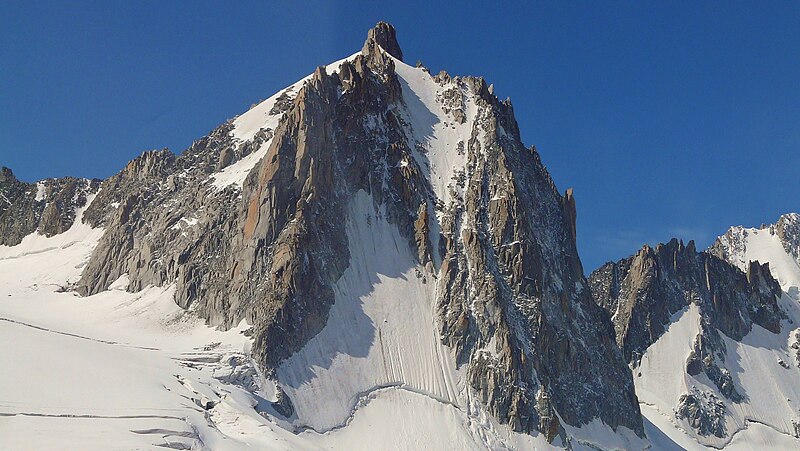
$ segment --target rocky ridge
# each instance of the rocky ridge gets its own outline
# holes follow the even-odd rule
[[[730,262],[740,268],[745,268],[749,262],[746,257],[747,253],[747,242],[749,236],[761,233],[776,237],[786,253],[800,266],[800,214],[794,213],[783,214],[774,224],[763,225],[757,229],[751,229],[740,226],[730,228],[725,234],[717,238],[709,249],[710,253]]]
[[[18,180],[8,167],[0,167],[0,245],[12,246],[20,243],[25,236],[36,233],[49,237],[65,232],[74,222],[76,209],[85,206],[89,195],[97,193],[101,181],[97,178],[92,180],[69,177],[44,179],[36,183],[28,183]]]
[[[789,370],[792,334],[798,311],[796,302],[783,290],[797,290],[778,280],[789,280],[782,255],[792,255],[797,235],[794,228],[796,214],[785,215],[774,225],[760,228],[770,236],[779,237],[781,244],[776,248],[748,239],[749,235],[762,233],[740,227],[731,229],[706,251],[698,252],[693,241],[686,244],[676,239],[653,248],[646,245],[634,255],[616,262],[607,263],[593,272],[589,279],[596,302],[608,312],[614,324],[616,340],[631,365],[637,383],[643,372],[658,371],[670,362],[681,365],[686,376],[682,394],[674,399],[675,405],[659,407],[672,409],[674,416],[689,428],[700,442],[714,446],[723,446],[748,421],[770,422],[775,414],[762,409],[761,388],[752,384],[758,379],[743,372],[752,364],[772,378],[771,369],[764,367],[763,359],[775,360],[774,353],[787,355],[777,359],[776,366]],[[668,401],[672,389],[655,387],[652,382],[642,382],[648,400]],[[661,346],[662,351],[643,363],[652,346],[669,332],[673,336]],[[691,333],[689,346],[683,355],[674,355],[683,338],[684,333]],[[790,384],[774,390],[786,392],[787,404],[792,398]],[[661,374],[645,374],[645,379],[660,381]],[[697,311],[697,324],[682,317],[694,317],[689,311]],[[770,426],[780,431],[785,427],[778,422]],[[793,370],[782,377],[795,378]],[[754,246],[753,253],[746,252],[747,246]]]
[[[757,324],[775,333],[780,330],[780,321],[784,316],[776,302],[781,292],[780,286],[771,276],[768,263],[750,262],[746,273],[712,254],[697,251],[692,240],[687,245],[674,238],[668,244],[660,244],[654,248],[646,245],[635,255],[615,263],[609,262],[593,272],[589,279],[596,300],[611,316],[615,329],[617,341],[628,361],[635,362],[649,346],[662,334],[672,315],[692,303],[699,306],[706,318],[704,325],[736,339],[741,339]]]

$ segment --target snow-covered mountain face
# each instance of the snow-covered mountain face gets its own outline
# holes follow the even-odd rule
[[[426,405],[433,417],[452,425],[457,442],[477,448],[541,444],[640,447],[646,443],[632,379],[603,311],[593,302],[575,247],[575,204],[570,192],[560,195],[534,149],[523,146],[510,102],[498,100],[483,78],[432,75],[424,68],[405,65],[392,26],[382,23],[370,32],[362,51],[318,70],[211,132],[179,156],[166,150],[147,152],[101,184],[75,217],[89,230],[85,245],[58,290],[74,289],[90,301],[111,292],[146,293],[158,287],[182,309],[230,331],[245,323],[263,388],[255,410],[299,437],[334,437],[359,422],[359,413],[385,405]],[[221,401],[222,384],[205,378],[213,423],[214,402],[240,409]],[[8,250],[17,265],[34,254]],[[36,255],[57,250],[39,243]],[[15,212],[29,208],[11,198]],[[406,420],[421,431],[425,421]],[[29,202],[30,186],[18,197]]]
[[[775,335],[767,335],[757,331],[746,338],[742,347],[742,375],[741,384],[754,392],[749,401],[752,407],[744,411],[755,421],[761,421],[779,431],[800,438],[800,214],[790,212],[780,217],[776,223],[755,228],[733,227],[723,235],[709,248],[709,252],[742,269],[755,262],[766,264],[783,291],[778,304],[785,313],[785,320],[781,322],[781,330]]]
[[[666,417],[693,440],[689,445],[703,444],[719,448],[733,444],[744,434],[750,434],[750,446],[797,447],[800,434],[800,352],[800,298],[798,291],[800,268],[797,250],[799,223],[797,214],[786,214],[776,224],[756,229],[733,227],[705,252],[697,252],[691,242],[686,246],[676,240],[653,249],[647,246],[630,258],[607,264],[592,273],[590,281],[597,302],[612,315],[617,339],[632,367],[637,395],[649,422],[656,423]]]
[[[10,169],[4,167],[0,169],[0,239],[0,245],[12,246],[18,244],[27,236],[35,232],[44,236],[49,237],[65,232],[69,229],[76,218],[76,210],[86,205],[87,197],[97,192],[101,181],[97,179],[89,180],[69,177],[47,179],[31,184],[17,180]]]
[[[21,183],[5,167],[0,175],[0,337],[13,344],[0,349],[0,448],[94,449],[99,440],[108,448],[241,449],[536,449],[556,447],[607,449],[742,447],[796,448],[799,349],[798,316],[798,216],[789,214],[765,230],[733,229],[706,253],[674,241],[601,268],[586,280],[576,249],[576,205],[571,191],[559,193],[534,148],[523,146],[510,102],[497,99],[483,78],[452,76],[406,65],[392,27],[382,22],[372,29],[361,51],[321,68],[215,129],[178,156],[166,149],[146,152],[108,180],[49,179],[33,184]]]

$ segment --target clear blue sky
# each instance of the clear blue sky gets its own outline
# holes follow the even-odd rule
[[[220,123],[312,71],[316,67],[359,50],[368,29],[381,19],[394,23],[407,61],[421,60],[434,71],[486,76],[501,97],[512,97],[525,144],[535,144],[561,190],[574,186],[577,198],[579,249],[587,272],[607,260],[630,255],[645,242],[655,243],[675,236],[707,245],[730,225],[772,222],[783,212],[800,210],[800,2],[553,2],[507,7],[495,2],[461,4],[398,2],[397,7],[378,2],[157,2],[153,1],[43,2],[5,2],[0,17],[0,165],[10,166],[21,179],[29,181],[55,176],[108,177],[145,149],[167,147],[179,152]]]

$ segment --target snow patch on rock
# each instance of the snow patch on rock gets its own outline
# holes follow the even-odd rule
[[[437,198],[447,205],[450,201],[450,188],[459,191],[454,179],[459,171],[463,170],[467,161],[466,146],[472,135],[474,123],[478,108],[472,94],[466,86],[455,79],[439,83],[425,69],[412,67],[394,58],[396,72],[399,77],[403,93],[404,104],[403,114],[408,124],[412,124],[410,148],[414,149],[413,155],[422,169],[428,171],[430,180]],[[463,99],[464,117],[463,122],[458,120],[453,114],[446,113],[441,100],[442,94],[448,90]]]

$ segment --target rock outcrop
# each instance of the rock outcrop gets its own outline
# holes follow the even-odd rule
[[[396,32],[393,26],[385,22],[379,22],[375,27],[369,30],[367,39],[363,48],[362,53],[369,54],[373,52],[373,45],[381,46],[380,47],[396,59],[403,61],[403,54],[396,38]]]
[[[686,245],[674,238],[669,243],[651,247],[646,245],[635,255],[615,263],[607,263],[592,273],[589,278],[596,301],[611,315],[616,334],[616,340],[628,361],[634,362],[663,332],[672,315],[692,303],[700,307],[709,326],[739,340],[750,332],[753,324],[757,324],[776,334],[780,329],[780,321],[784,316],[776,302],[782,290],[770,274],[768,264],[751,263],[746,274],[727,262],[709,253],[697,251],[692,240]]]
[[[730,262],[743,270],[749,265],[747,243],[750,235],[766,235],[776,237],[787,255],[800,265],[800,213],[788,213],[783,215],[773,224],[763,225],[757,229],[749,229],[741,226],[733,227],[715,241],[709,249],[710,253]],[[800,282],[795,280],[786,280],[787,283],[795,284]]]
[[[0,245],[12,246],[20,243],[24,237],[32,233],[37,233],[48,237],[65,232],[72,226],[76,216],[76,209],[86,206],[87,197],[97,192],[100,183],[98,179],[89,180],[70,177],[44,179],[36,183],[27,183],[17,180],[10,168],[2,167],[0,171]]]

